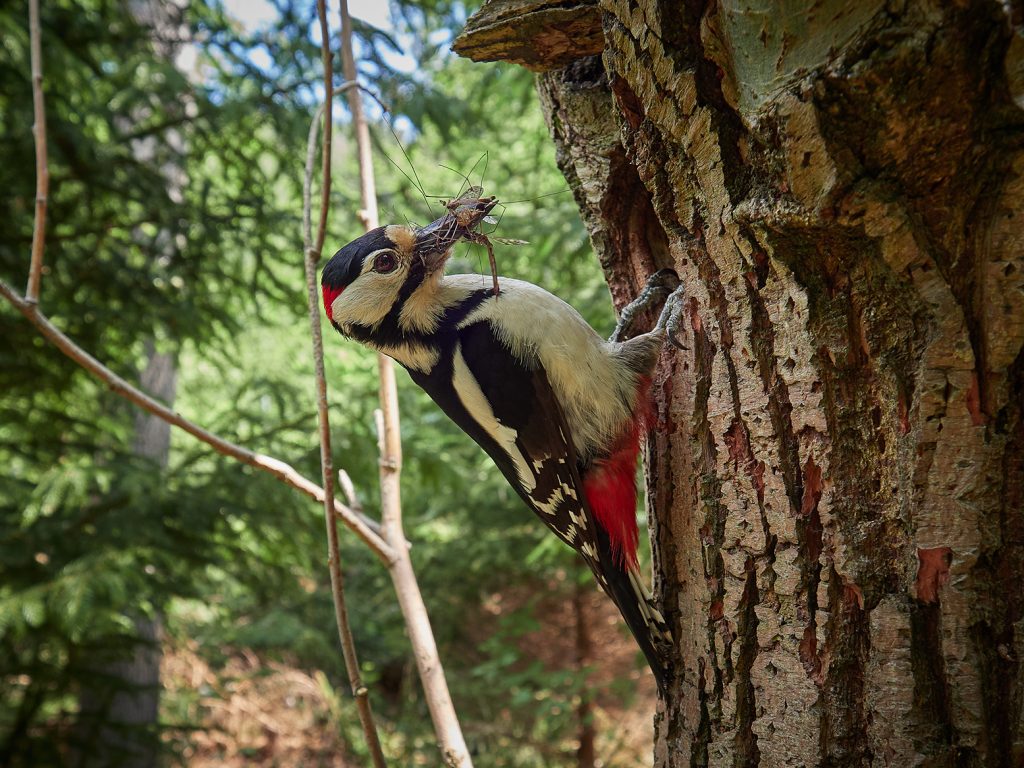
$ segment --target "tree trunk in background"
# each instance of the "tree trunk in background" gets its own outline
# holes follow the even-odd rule
[[[93,670],[98,684],[82,691],[79,698],[78,743],[82,745],[74,763],[78,768],[117,766],[121,768],[156,768],[159,755],[159,735],[156,730],[159,711],[161,647],[161,618],[140,616],[135,619],[138,643],[130,657],[96,665]],[[136,411],[134,453],[166,467],[170,445],[170,424],[141,411]],[[166,403],[172,404],[176,393],[176,369],[174,356],[156,353],[152,344],[148,344],[148,363],[140,378],[142,389]]]
[[[572,186],[618,307],[636,294],[648,273],[673,266],[688,286],[681,352],[665,353],[654,384],[660,424],[649,442],[647,470],[657,587],[677,635],[676,681],[658,716],[655,765],[1015,766],[1024,764],[1024,354],[1024,45],[1020,2],[674,2],[600,2],[604,52],[543,73],[538,84],[564,173]]]
[[[77,759],[76,766],[117,766],[121,768],[155,768],[161,755],[158,728],[159,714],[162,614],[149,617],[140,614],[134,618],[138,642],[130,658],[96,665],[97,680],[106,681],[80,693],[79,738],[86,746]],[[174,62],[181,48],[174,41],[188,39],[188,28],[182,21],[182,0],[131,0],[129,4],[133,20],[152,28],[154,49]],[[170,447],[170,424],[140,410],[135,413],[134,453],[163,467],[167,467]],[[176,393],[176,361],[174,355],[157,353],[153,341],[149,339],[146,343],[147,364],[139,379],[142,389],[168,405],[173,405]],[[189,181],[179,164],[171,161],[161,167],[170,194],[177,196]],[[154,148],[149,140],[134,140],[131,144],[133,155],[141,162],[152,162]],[[184,152],[184,142],[178,132],[172,129],[162,137],[165,142]],[[139,114],[125,120],[126,124],[146,116]]]

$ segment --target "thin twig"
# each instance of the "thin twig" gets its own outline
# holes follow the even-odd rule
[[[334,473],[332,457],[322,335],[316,278],[316,270],[325,237],[329,207],[331,158],[333,76],[330,36],[325,0],[316,0],[321,32],[321,48],[324,72],[325,98],[323,107],[322,174],[319,222],[315,240],[310,237],[312,156],[315,151],[317,114],[309,135],[304,193],[305,250],[304,257],[308,304],[315,372],[325,517],[329,556],[328,563],[338,631],[350,684],[374,768],[387,768],[372,712],[367,689],[363,683],[345,598],[343,573],[341,568],[339,538],[334,513]]]
[[[284,461],[252,451],[229,441],[192,422],[135,387],[105,366],[54,326],[38,307],[19,295],[11,286],[0,280],[0,294],[35,326],[45,338],[64,354],[105,384],[115,393],[161,419],[181,429],[214,448],[217,452],[269,473],[281,481],[319,502],[324,500],[324,490],[305,477]],[[387,566],[394,558],[392,547],[381,539],[379,525],[371,519],[354,514],[351,510],[336,501],[334,507],[335,513],[374,553]]]
[[[372,161],[372,148],[370,140],[369,127],[364,114],[360,97],[358,91],[350,90],[346,94],[355,130],[360,176],[361,209],[359,215],[366,231],[379,226],[379,218]],[[347,81],[359,80],[351,43],[352,37],[352,26],[346,0],[341,0],[340,7],[343,75]]]
[[[362,503],[359,499],[353,482],[347,472],[343,469],[338,472],[339,483],[346,497],[349,507],[353,510],[362,513],[363,509]]]
[[[321,119],[325,111],[325,104],[321,104],[315,111],[310,127],[307,143],[307,153],[305,171],[305,179],[303,189],[303,211],[304,241],[307,251],[312,245],[313,240],[312,225],[312,195],[311,191],[313,170],[316,156],[317,141]],[[334,95],[338,95],[351,88],[360,87],[356,81],[348,81],[330,91]],[[316,250],[316,256],[318,260],[322,250],[324,228],[318,232],[319,246]]]
[[[319,221],[315,241],[306,243],[307,254],[311,247],[319,257],[325,238],[330,196],[333,122],[333,65],[325,0],[316,0],[321,33],[321,51],[324,74],[325,96],[323,105],[324,121],[321,151],[322,171]],[[319,314],[315,325],[319,328]],[[312,289],[315,293],[315,279]],[[329,481],[333,483],[333,475]]]
[[[36,161],[36,189],[35,212],[29,276],[26,291],[25,300],[31,304],[38,303],[43,260],[49,180],[45,111],[42,88],[42,72],[39,9],[38,0],[29,0],[30,55],[34,114],[34,123],[33,127]]]
[[[398,403],[393,362],[387,357],[378,353],[381,413],[377,420],[380,451],[380,476],[382,529],[396,556],[389,569],[409,636],[424,692],[445,765],[451,768],[472,768],[472,763],[453,704],[430,623],[405,541],[402,525],[400,487],[401,450]],[[366,231],[379,226],[369,130],[357,88],[346,92],[355,129],[360,173],[361,205],[360,215]],[[340,0],[343,75],[348,82],[358,78],[352,46],[352,26],[346,0]]]

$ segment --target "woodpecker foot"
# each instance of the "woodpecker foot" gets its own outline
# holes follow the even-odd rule
[[[676,349],[687,350],[676,338],[678,330],[682,321],[683,313],[684,285],[679,284],[667,297],[656,327],[659,330],[664,330],[669,341]]]
[[[620,342],[630,329],[638,314],[649,308],[668,296],[680,286],[678,275],[671,269],[662,269],[650,276],[640,294],[631,302],[623,308],[618,322],[615,329],[608,340],[612,342]]]

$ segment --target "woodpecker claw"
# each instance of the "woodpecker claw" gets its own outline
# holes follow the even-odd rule
[[[668,296],[655,329],[665,330],[668,341],[676,348],[683,351],[687,349],[677,338],[678,330],[682,320],[683,312],[683,306],[684,286],[680,283]]]
[[[680,282],[676,273],[670,269],[662,269],[650,276],[640,294],[621,311],[619,320],[609,340],[613,342],[620,342],[630,329],[637,315],[670,295],[679,288]]]
[[[679,294],[677,301],[682,299],[682,285],[679,281],[679,276],[673,269],[659,269],[650,275],[644,288],[636,298],[624,307],[622,313],[618,317],[618,323],[608,340],[613,342],[622,341],[632,326],[638,314],[664,298],[665,304],[655,328],[664,330],[668,328],[667,323],[672,323],[669,333],[669,339],[675,347],[682,348],[674,337],[675,330],[679,325],[678,318],[672,321],[671,315],[678,310],[670,309],[670,303],[674,303],[672,297]]]

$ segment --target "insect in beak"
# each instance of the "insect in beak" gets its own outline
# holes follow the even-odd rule
[[[415,253],[421,260],[429,274],[443,267],[452,248],[462,239],[476,241],[475,230],[497,204],[497,200],[494,196],[485,198],[479,196],[483,191],[478,187],[473,187],[468,191],[467,195],[446,203],[447,212],[439,218],[427,225],[416,230]]]

